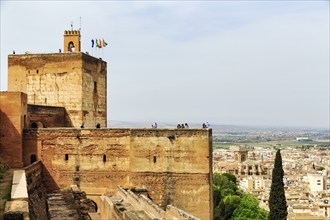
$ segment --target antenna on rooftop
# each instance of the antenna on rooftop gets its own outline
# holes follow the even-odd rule
[[[81,17],[79,17],[80,21],[79,32],[81,29]]]

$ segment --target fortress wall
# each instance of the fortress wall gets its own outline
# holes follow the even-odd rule
[[[12,168],[19,168],[23,166],[22,137],[22,133],[23,129],[28,123],[26,103],[27,103],[27,98],[26,94],[19,92],[0,92],[0,150],[2,159]]]
[[[80,126],[82,115],[81,109],[82,97],[82,91],[81,87],[82,81],[81,73],[82,71],[82,64],[81,53],[56,53],[52,54],[35,54],[13,55],[8,55],[8,91],[22,91],[28,93],[28,104],[45,105],[65,107],[74,125]]]
[[[83,115],[89,113],[96,119],[89,123],[94,125],[95,120],[102,121],[105,127],[106,113],[106,105],[105,100],[106,88],[104,85],[106,82],[106,62],[94,58],[80,52],[74,53],[33,54],[13,55],[8,55],[8,87],[9,91],[21,91],[28,94],[28,104],[55,106],[64,107],[68,113],[72,122],[75,127],[79,127],[85,119]],[[89,81],[83,82],[86,78],[85,76],[89,71],[97,77],[100,84],[97,95],[98,99],[94,100],[88,97],[89,91],[86,92],[84,88],[94,87],[94,83]],[[83,97],[88,104],[93,103],[96,107],[85,109],[83,102]],[[96,113],[88,112],[96,109]],[[90,63],[83,64],[85,61]],[[92,83],[90,86],[88,83]],[[83,90],[85,91],[83,95]]]
[[[8,55],[8,87],[9,91],[21,91],[28,94],[28,104],[42,105],[47,106],[57,106],[65,108],[74,127],[79,127],[84,122],[87,127],[94,128],[96,123],[100,123],[102,127],[106,127],[106,114],[107,106],[106,101],[107,85],[107,63],[104,61],[80,52],[74,53],[33,54],[13,55]]]
[[[30,122],[30,127],[33,122],[40,122],[46,127],[72,127],[71,122],[64,107],[43,106],[39,105],[29,105],[27,106],[28,110],[28,115]]]
[[[107,102],[106,98],[107,94],[107,63],[99,59],[83,54],[82,78],[83,78],[82,92],[84,97],[82,101],[83,117],[83,122],[85,122],[85,127],[94,128],[97,123],[101,123],[101,127],[106,127],[107,115]]]
[[[210,219],[212,214],[212,177],[211,130],[207,129],[86,129],[77,129],[64,128],[60,129],[25,129],[24,140],[29,140],[28,144],[33,144],[33,138],[38,159],[42,161],[49,176],[45,175],[47,185],[53,189],[62,188],[77,183],[88,194],[97,194],[114,193],[118,185],[127,188],[147,188],[149,195],[156,204],[165,208],[169,203],[202,219]],[[33,148],[24,145],[24,148]]]

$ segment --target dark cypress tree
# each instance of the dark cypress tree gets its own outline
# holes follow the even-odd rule
[[[275,162],[273,171],[272,172],[272,182],[269,200],[269,205],[270,211],[269,216],[269,220],[286,220],[288,212],[287,211],[287,207],[283,180],[284,172],[282,166],[282,160],[280,150],[278,150],[276,154]]]

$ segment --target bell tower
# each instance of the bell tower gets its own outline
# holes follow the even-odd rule
[[[80,52],[81,50],[81,44],[80,39],[81,35],[80,34],[80,30],[68,30],[64,31],[64,52]]]

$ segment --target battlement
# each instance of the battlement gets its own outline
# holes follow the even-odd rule
[[[67,30],[65,31],[64,32],[64,52],[70,52],[81,51],[80,32],[79,30]]]
[[[64,33],[65,37],[67,35],[76,35],[80,36],[80,30],[65,30]]]

